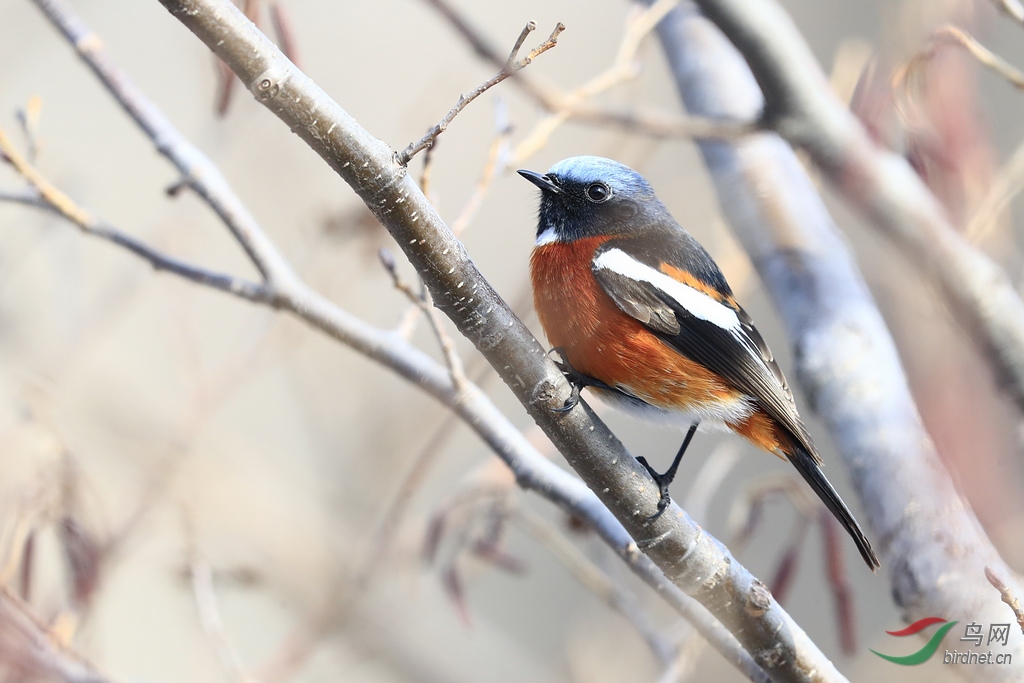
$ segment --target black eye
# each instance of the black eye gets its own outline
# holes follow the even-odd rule
[[[608,199],[611,195],[611,191],[609,187],[603,183],[596,183],[589,186],[586,191],[588,198],[595,203],[599,203]]]

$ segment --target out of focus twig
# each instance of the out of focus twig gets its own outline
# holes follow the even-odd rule
[[[514,519],[533,537],[545,546],[550,553],[584,586],[628,620],[645,640],[652,651],[663,664],[669,664],[677,658],[678,648],[664,637],[663,630],[653,622],[649,614],[641,608],[638,598],[624,586],[617,583],[605,572],[596,565],[550,523],[524,506],[519,506]]]
[[[910,72],[919,67],[921,63],[930,59],[942,45],[956,45],[964,48],[981,64],[1007,81],[1016,88],[1024,90],[1024,73],[1002,58],[991,51],[964,30],[952,25],[947,25],[935,30],[930,36],[925,46],[893,73],[894,88],[902,88]]]
[[[65,683],[113,683],[114,679],[100,672],[90,663],[73,651],[57,643],[46,624],[35,616],[28,605],[10,592],[6,587],[0,586],[0,673],[7,680],[17,681],[59,680]]]
[[[522,161],[528,149],[536,149],[541,139],[549,134],[565,120],[570,119],[593,125],[616,128],[627,132],[655,137],[736,138],[747,134],[758,127],[756,122],[736,122],[707,117],[675,115],[637,111],[619,111],[588,102],[586,93],[581,97],[579,91],[567,94],[560,89],[544,83],[539,79],[520,72],[510,81],[530,97],[550,115],[538,124],[529,147],[522,147],[513,157]],[[457,31],[479,57],[501,68],[504,58],[461,12],[446,0],[425,0]],[[660,15],[665,7],[677,3],[679,0],[663,0],[662,7],[653,13],[642,11],[635,13],[627,28],[627,34],[633,33],[636,27],[640,32],[628,36],[630,41],[648,31],[635,17],[654,17]],[[591,94],[596,94],[616,84],[604,80],[602,74],[591,81],[603,80]],[[618,68],[614,64],[606,74]],[[632,76],[631,70],[624,78]]]
[[[997,572],[991,567],[985,566],[985,575],[990,584],[1000,593],[1001,599],[1011,609],[1023,634],[1024,632],[1024,608],[1021,607],[1019,600],[1012,592],[1009,586],[1002,580]]]
[[[1024,6],[1017,0],[992,0],[993,4],[1004,14],[1019,23],[1024,24]]]
[[[412,304],[420,308],[428,320],[441,349],[455,389],[457,393],[461,393],[465,387],[467,382],[462,361],[455,347],[454,342],[445,330],[438,310],[433,306],[425,287],[418,294],[409,283],[405,282],[398,273],[394,257],[387,249],[381,249],[379,253],[380,261],[391,278],[395,288],[404,294]]]

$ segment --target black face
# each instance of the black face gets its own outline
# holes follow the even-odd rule
[[[548,173],[543,175],[521,169],[518,173],[542,190],[539,212],[537,235],[560,241],[571,241],[589,236],[622,233],[632,229],[648,198],[654,204],[660,205],[652,195],[638,197],[631,187],[612,177],[605,180],[599,177],[579,178],[570,174]]]

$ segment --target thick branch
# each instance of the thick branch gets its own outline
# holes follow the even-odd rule
[[[979,621],[999,622],[1002,609],[985,579],[985,565],[992,565],[1002,576],[1014,576],[989,542],[971,510],[964,504],[939,459],[914,405],[893,341],[847,249],[813,184],[790,147],[774,134],[760,134],[734,144],[710,141],[698,143],[716,186],[723,211],[743,243],[781,311],[794,346],[799,378],[816,411],[824,418],[852,476],[886,567],[892,575],[894,595],[909,620],[932,615],[967,615]],[[660,27],[660,35],[686,107],[704,115],[746,116],[759,110],[763,99],[742,57],[711,22],[689,4],[673,13]],[[1018,677],[1010,667],[985,667],[985,675]],[[1013,591],[1020,594],[1019,580],[1013,578]],[[1024,657],[1019,644],[1013,657]]]
[[[164,5],[232,68],[258,99],[326,160],[356,192],[397,240],[430,289],[437,304],[488,359],[534,419],[637,542],[632,548],[642,549],[680,589],[697,598],[716,615],[775,680],[841,680],[841,676],[804,633],[773,600],[763,585],[738,564],[725,548],[699,528],[677,506],[650,525],[645,521],[655,511],[658,495],[647,474],[600,421],[583,406],[561,416],[553,412],[570,393],[567,383],[536,341],[484,279],[387,145],[374,138],[283,55],[227,0],[161,0]]]
[[[805,41],[783,10],[772,0],[696,0],[699,7],[713,20],[744,56],[764,95],[764,114],[768,123],[793,145],[805,149],[841,195],[898,244],[913,263],[921,263],[951,305],[952,311],[990,360],[997,382],[1004,386],[1024,410],[1024,303],[1001,268],[964,238],[951,226],[938,201],[903,157],[874,145],[861,125],[832,92]]]

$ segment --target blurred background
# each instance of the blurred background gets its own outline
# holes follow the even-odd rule
[[[0,201],[0,581],[37,617],[105,674],[119,680],[571,681],[744,680],[705,646],[593,536],[541,499],[516,490],[503,466],[472,433],[416,388],[295,319],[158,272],[128,253],[33,208]],[[1024,139],[1020,93],[957,46],[938,47],[928,36],[952,22],[1013,64],[1024,67],[1024,29],[983,0],[785,1],[827,74],[879,141],[905,152],[943,201],[954,222],[1019,281],[1021,227],[1007,210],[1017,178],[1011,160]],[[379,327],[410,326],[409,306],[376,258],[391,239],[325,164],[239,86],[226,97],[223,74],[209,51],[156,2],[72,2],[100,38],[113,58],[186,136],[208,154],[304,279],[339,305]],[[535,233],[536,189],[511,172],[521,167],[542,171],[567,155],[596,154],[616,158],[645,174],[676,218],[710,249],[787,371],[789,346],[755,274],[720,218],[715,196],[692,143],[569,121],[559,126],[515,84],[506,81],[462,112],[433,150],[428,194],[448,221],[464,227],[462,237],[479,268],[540,336],[529,298],[527,264]],[[257,275],[216,217],[190,192],[167,193],[179,179],[29,0],[0,2],[0,125],[50,181],[96,215],[182,259],[252,278]],[[674,495],[755,574],[773,586],[792,616],[852,680],[948,680],[940,663],[897,670],[868,651],[894,649],[884,631],[903,627],[884,573],[869,575],[844,535],[841,548],[854,614],[837,613],[821,526],[782,494],[792,470],[732,436],[699,435],[674,485]],[[1018,570],[1024,562],[1020,415],[911,261],[824,192],[892,329],[926,423],[954,477],[1004,558]],[[371,132],[398,150],[419,137],[465,93],[495,72],[426,0],[339,1],[265,0],[248,7],[272,37],[292,36],[295,61]],[[609,70],[636,10],[623,0],[478,3],[451,0],[459,14],[504,54],[529,19],[538,24],[526,47],[540,43],[559,20],[567,26],[556,47],[529,66],[529,74],[567,95]],[[648,38],[635,53],[636,74],[596,94],[594,105],[680,114],[678,99],[656,39]],[[609,413],[606,420],[634,453],[665,465],[681,437]],[[462,339],[457,342],[469,373],[545,452],[552,452],[513,397]],[[825,430],[807,415],[831,478],[855,512],[860,508]],[[632,596],[624,616],[587,585],[602,576]],[[25,184],[8,165],[0,165],[0,191],[21,191]],[[419,323],[411,338],[440,359],[430,328]],[[683,653],[676,672],[657,653],[665,646]],[[419,177],[422,154],[409,167]]]

